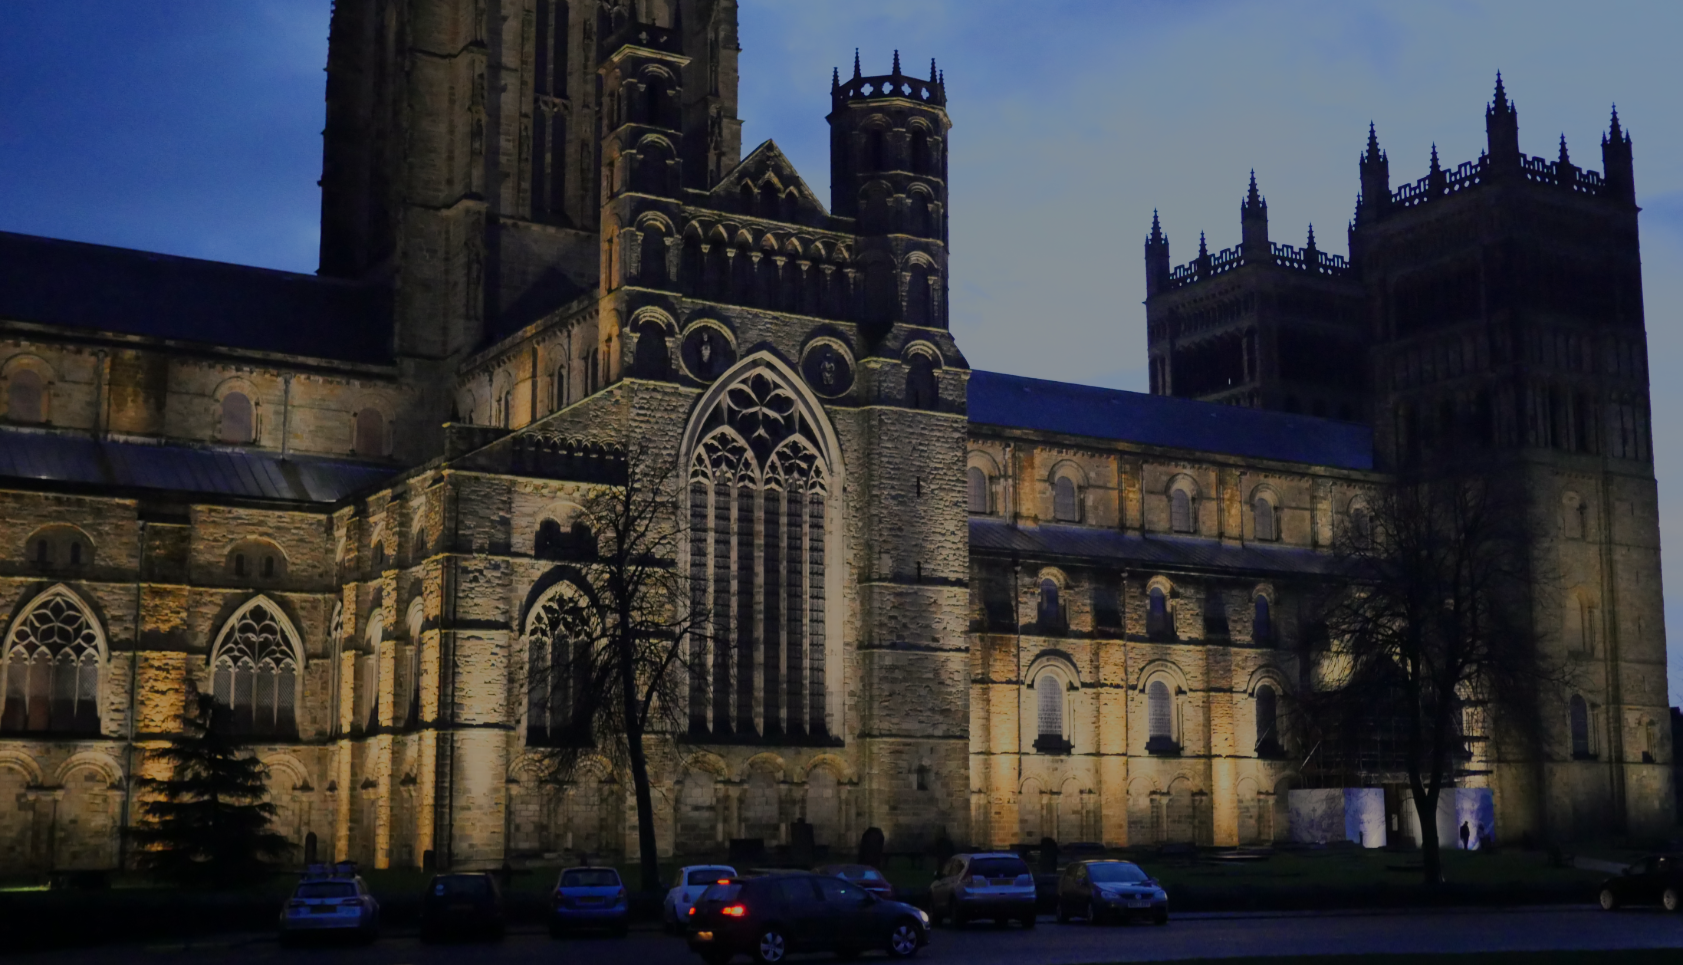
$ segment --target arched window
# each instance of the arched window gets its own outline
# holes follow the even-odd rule
[[[980,467],[972,466],[967,469],[968,493],[968,512],[973,515],[987,515],[991,513],[990,498],[990,481],[986,472]]]
[[[1147,689],[1148,733],[1147,751],[1151,753],[1177,753],[1179,748],[1174,739],[1172,695],[1168,686],[1163,680],[1157,679],[1150,682]]]
[[[804,391],[798,378],[767,357],[740,362],[737,376],[719,381],[696,409],[688,433],[688,560],[690,583],[708,623],[691,640],[690,730],[715,735],[779,734],[786,738],[821,737],[832,732],[827,578],[832,568],[828,527],[834,471],[831,435],[823,410]]]
[[[1067,753],[1071,746],[1065,730],[1065,684],[1060,677],[1052,673],[1041,673],[1035,681],[1034,686],[1037,708],[1037,738],[1034,743],[1035,750],[1046,753]]]
[[[1171,531],[1178,533],[1190,533],[1194,531],[1194,521],[1191,496],[1185,489],[1176,488],[1170,492],[1170,515]]]
[[[1581,592],[1574,591],[1566,593],[1563,605],[1563,643],[1567,652],[1584,654],[1593,652],[1595,636],[1595,608]]]
[[[220,717],[233,733],[255,736],[290,736],[296,734],[296,715],[301,657],[295,634],[288,620],[267,600],[259,598],[238,610],[222,631],[212,652],[213,694]]]
[[[1263,684],[1257,687],[1255,694],[1256,736],[1256,750],[1259,756],[1272,756],[1278,753],[1280,748],[1279,736],[1277,730],[1277,694],[1271,685]]]
[[[1277,539],[1275,512],[1273,504],[1267,497],[1258,495],[1255,500],[1253,510],[1255,539],[1259,541],[1273,541]]]
[[[907,273],[905,320],[909,325],[927,327],[934,324],[933,301],[931,294],[931,276],[927,267],[920,263],[911,266]],[[921,209],[914,207],[914,211]]]
[[[640,282],[644,287],[659,288],[665,287],[668,279],[666,235],[660,225],[650,222],[643,225],[641,231],[640,271]]]
[[[356,414],[354,449],[356,455],[373,458],[385,455],[385,422],[383,414],[375,408],[369,407],[361,410]]]
[[[1590,723],[1587,703],[1581,695],[1573,694],[1570,700],[1569,712],[1572,755],[1574,759],[1587,759],[1591,757]]]
[[[1586,507],[1577,493],[1569,492],[1562,497],[1562,535],[1564,539],[1581,540],[1585,537]]]
[[[931,167],[929,161],[929,138],[928,131],[920,125],[912,129],[910,149],[911,153],[910,162],[913,173],[931,173]]]
[[[407,608],[405,622],[407,634],[408,661],[406,689],[408,697],[405,718],[406,726],[415,727],[420,721],[422,634],[425,621],[424,599],[417,595]]]
[[[252,403],[246,395],[237,391],[227,393],[223,398],[220,406],[219,435],[220,441],[226,443],[248,443],[254,440],[254,420]]]
[[[1053,500],[1054,518],[1059,521],[1075,522],[1081,518],[1076,484],[1069,476],[1060,476],[1053,482]]]
[[[563,581],[546,591],[528,614],[525,633],[528,651],[528,678],[527,743],[532,746],[567,746],[586,742],[590,736],[587,697],[598,682],[593,611],[587,593],[574,583]]]
[[[1039,591],[1038,621],[1042,629],[1050,631],[1061,629],[1064,624],[1063,614],[1060,601],[1060,590],[1056,581],[1046,578],[1041,581]]]
[[[26,423],[39,423],[45,421],[44,384],[39,374],[29,369],[18,369],[12,373],[8,380],[7,395],[7,418],[13,422]]]
[[[1271,605],[1268,597],[1259,593],[1255,598],[1254,605],[1253,630],[1253,641],[1260,645],[1272,644],[1274,637],[1274,630],[1271,617]]]
[[[884,130],[879,127],[873,127],[866,132],[866,153],[865,162],[867,171],[878,172],[887,170],[887,162],[886,139]]]
[[[14,622],[6,638],[3,689],[4,708],[0,708],[0,732],[13,733],[49,732],[71,734],[95,734],[99,732],[99,673],[105,658],[105,641],[97,621],[83,603],[64,586],[55,586],[37,596]]]
[[[1163,588],[1154,586],[1148,591],[1147,633],[1150,639],[1159,641],[1173,638],[1174,630],[1167,604],[1167,595]]]
[[[374,730],[379,725],[379,696],[381,672],[381,649],[383,641],[383,622],[381,616],[379,596],[376,596],[370,610],[363,652],[357,657],[355,668],[354,723],[366,733]]]
[[[637,340],[633,365],[638,377],[655,380],[666,380],[670,373],[670,362],[665,329],[658,323],[650,321],[640,324],[637,333]]]
[[[912,355],[908,363],[906,382],[906,403],[909,408],[924,410],[933,410],[938,407],[939,397],[934,362],[928,355],[919,352]]]

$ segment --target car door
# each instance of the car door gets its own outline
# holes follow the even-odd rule
[[[878,935],[869,911],[874,902],[861,887],[854,883],[833,877],[817,876],[813,880],[819,890],[824,908],[825,930],[825,949],[833,949],[844,943],[855,949],[874,947],[882,943],[887,936]]]
[[[932,902],[938,907],[944,906],[951,896],[953,887],[963,867],[964,858],[955,857],[949,861],[932,884],[931,889]]]
[[[813,883],[815,878],[801,875],[778,878],[776,884],[781,906],[781,915],[786,924],[785,939],[792,949],[804,951],[829,948],[829,936],[833,934],[826,907]]]
[[[1059,888],[1059,898],[1062,908],[1069,914],[1085,914],[1087,901],[1090,895],[1087,868],[1085,864],[1072,865]]]

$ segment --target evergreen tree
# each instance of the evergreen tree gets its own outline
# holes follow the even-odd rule
[[[154,757],[171,765],[172,774],[166,779],[137,778],[137,788],[152,795],[141,806],[142,822],[131,832],[138,847],[137,867],[182,884],[225,886],[240,884],[269,873],[293,848],[286,838],[270,829],[277,808],[265,800],[267,767],[253,755],[245,753],[227,730],[210,696],[200,694],[184,722],[184,731],[165,749],[152,752]]]

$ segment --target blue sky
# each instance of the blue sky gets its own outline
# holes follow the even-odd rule
[[[1677,98],[1683,87],[1683,3],[1418,0],[1403,2],[1169,2],[1085,0],[741,0],[744,148],[774,137],[822,198],[827,196],[828,75],[859,47],[867,72],[885,72],[896,47],[910,72],[938,57],[952,98],[953,331],[975,367],[1143,390],[1145,353],[1141,243],[1157,207],[1179,263],[1190,259],[1203,229],[1214,249],[1237,243],[1239,203],[1252,167],[1268,200],[1273,238],[1300,245],[1311,222],[1323,250],[1341,251],[1357,188],[1356,161],[1371,120],[1390,156],[1393,186],[1423,176],[1433,141],[1447,166],[1475,158],[1484,144],[1483,110],[1499,68],[1518,107],[1523,151],[1553,157],[1564,132],[1575,163],[1600,169],[1598,141],[1614,101],[1634,138],[1664,535],[1683,534],[1683,418],[1683,381],[1669,378],[1683,356],[1683,113]],[[302,271],[315,268],[323,79],[329,0],[7,0],[0,14],[0,228]],[[1683,560],[1666,572],[1673,704],[1683,703]]]

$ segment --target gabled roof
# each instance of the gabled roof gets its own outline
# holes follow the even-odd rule
[[[734,168],[723,176],[711,193],[717,197],[727,197],[739,190],[744,180],[749,181],[759,187],[767,175],[773,176],[784,189],[794,185],[804,202],[813,205],[819,214],[827,214],[825,206],[797,172],[793,165],[772,139],[768,139],[753,150]]]
[[[0,318],[228,347],[363,363],[390,363],[392,355],[389,301],[382,287],[314,276],[0,231]]]
[[[1302,463],[1351,470],[1373,469],[1372,430],[1366,426],[1320,418],[973,370],[968,385],[968,411],[970,423],[1031,430],[1246,457]]]
[[[388,479],[401,471],[393,465],[324,457],[296,455],[283,459],[276,452],[219,447],[94,438],[80,433],[0,426],[0,486],[7,480],[43,481],[108,489],[139,490],[296,502],[331,503]]]

